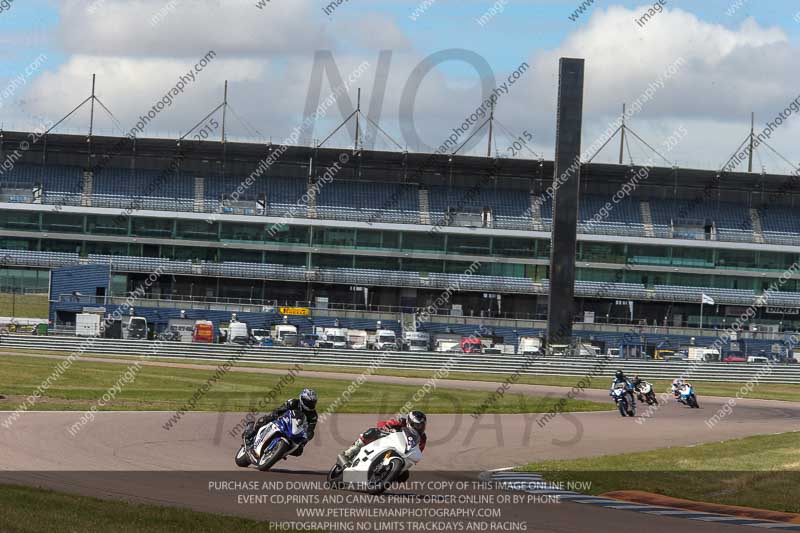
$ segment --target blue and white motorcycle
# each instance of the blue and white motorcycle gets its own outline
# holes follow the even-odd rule
[[[677,391],[677,401],[692,408],[699,408],[699,404],[696,397],[693,386],[685,382]]]
[[[631,417],[635,416],[635,405],[632,400],[632,394],[629,388],[623,383],[618,383],[611,389],[610,394],[614,400],[619,410],[620,414],[624,417],[629,416]]]
[[[252,447],[244,436],[255,423],[250,421],[243,434],[243,440],[235,458],[236,465],[243,468],[254,464],[260,471],[267,471],[279,461],[298,449],[307,439],[308,424],[304,414],[299,418],[289,411],[274,421],[266,424],[260,428],[253,439]]]

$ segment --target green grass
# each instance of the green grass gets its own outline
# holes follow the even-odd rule
[[[639,490],[690,500],[731,505],[739,505],[785,512],[800,513],[800,499],[797,494],[800,481],[800,432],[759,436],[688,447],[675,447],[644,452],[560,461],[548,461],[526,465],[517,470],[538,472],[551,481],[576,481],[591,482],[590,494],[599,494],[616,490]]]
[[[0,485],[0,531],[7,533],[133,533],[141,532],[154,533],[240,533],[246,531],[263,531],[269,528],[266,524],[246,519],[199,512],[178,508],[110,501],[34,488],[29,488],[12,485]]]
[[[800,387],[796,385],[759,383],[753,391],[748,393],[747,398],[792,401],[800,402]],[[734,397],[743,384],[699,381],[695,383],[699,396],[711,396]],[[516,383],[524,384],[568,387],[573,387],[581,380],[583,376],[541,376],[521,376]],[[450,372],[446,379],[456,380],[502,382],[509,374]],[[373,374],[387,376],[427,378],[431,375],[430,371],[401,370],[379,369]],[[592,379],[588,389],[608,390],[615,368],[612,363],[608,367],[607,372]],[[337,367],[313,365],[306,365],[305,370],[311,371],[332,372],[361,374],[366,368],[352,367]],[[238,362],[235,366],[240,367],[289,369],[290,365],[258,363],[249,362]],[[149,361],[174,362],[211,365],[216,363],[208,361],[174,358],[148,358]],[[648,380],[653,383],[658,393],[670,389],[671,380]],[[68,355],[70,352],[36,351],[25,350],[18,353],[31,353]],[[98,353],[97,356],[125,359],[127,357]],[[591,370],[590,360],[587,364],[587,373]],[[646,375],[641,375],[644,380],[648,379]]]
[[[0,309],[4,310],[0,314],[1,316],[12,316],[12,308],[13,310],[13,316],[20,318],[48,318],[48,310],[49,306],[47,294],[14,294],[0,293]]]
[[[748,393],[748,398],[790,401],[800,401],[800,386],[788,384],[760,383],[752,392]],[[520,376],[518,383],[523,384],[569,387],[575,386],[583,377],[580,376]],[[732,397],[741,389],[741,384],[720,382],[710,382],[702,381],[696,383],[699,395],[711,396]],[[446,379],[455,380],[502,382],[508,374],[450,372]],[[387,376],[429,378],[431,374],[427,371],[379,369],[375,374]],[[359,374],[366,368],[352,367],[337,367],[314,365],[307,365],[303,368],[309,371],[333,372]],[[610,382],[614,368],[610,364],[608,374],[595,377],[587,388],[591,389],[606,390]],[[271,364],[251,362],[238,362],[234,366],[240,367],[289,369],[290,365]],[[208,361],[174,358],[148,358],[148,361],[175,362],[210,365],[215,363]],[[655,385],[656,391],[664,391],[669,389],[672,380],[648,380]],[[70,352],[38,351],[25,350],[19,353],[32,353],[66,355]],[[95,355],[120,359],[130,359],[126,357],[99,353]],[[643,374],[642,379],[648,379]]]
[[[187,401],[213,375],[215,371],[148,366],[141,366],[134,382],[126,386],[101,410],[159,410],[170,411],[184,408]],[[129,365],[97,362],[77,361],[46,391],[46,395],[35,405],[38,410],[86,410],[121,378]],[[227,372],[197,403],[193,411],[247,411],[280,382],[284,375]],[[51,359],[11,356],[2,356],[0,360],[0,393],[10,397],[0,403],[0,409],[12,409],[51,375],[59,361]],[[336,411],[342,413],[395,413],[421,389],[419,385],[373,383],[368,380],[353,393],[349,402],[342,403]],[[434,388],[415,406],[431,413],[473,413],[489,397],[489,392]],[[315,387],[320,399],[318,410],[322,412],[350,385],[352,381],[302,377],[284,387],[279,395],[279,401],[297,394],[302,387]],[[557,397],[546,399],[539,397],[508,393],[488,408],[485,413],[537,413],[550,411],[561,399]],[[610,410],[613,406],[609,404],[570,399],[563,408],[564,412]]]

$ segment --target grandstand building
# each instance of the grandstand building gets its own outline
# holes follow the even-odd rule
[[[55,323],[69,323],[84,304],[110,304],[136,290],[157,269],[162,272],[136,304],[137,309],[157,309],[149,319],[157,323],[183,310],[230,312],[222,303],[261,306],[283,305],[382,312],[397,329],[411,310],[434,306],[432,315],[495,318],[499,332],[542,330],[535,321],[546,318],[552,203],[547,191],[553,180],[552,161],[327,149],[242,143],[48,135],[20,151],[29,134],[21,132],[0,133],[0,161],[14,160],[0,170],[0,289],[49,289]],[[762,331],[794,330],[800,323],[800,288],[794,268],[800,249],[800,222],[794,176],[657,168],[592,163],[582,167],[575,319],[599,337],[605,323],[674,328],[688,338],[700,324],[701,296],[707,295],[702,336],[735,321],[750,306],[756,305],[754,323]],[[620,188],[635,175],[644,176],[630,194],[619,195]],[[91,266],[91,279],[77,275],[77,266]],[[51,270],[64,268],[71,274],[51,280]]]

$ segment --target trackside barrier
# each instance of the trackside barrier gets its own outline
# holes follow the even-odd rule
[[[512,354],[463,354],[450,365],[450,372],[509,374],[524,368],[522,375],[543,375],[582,376],[596,363],[596,358],[565,358],[543,357],[530,362],[525,356]],[[240,345],[196,344],[162,341],[157,345],[152,341],[97,339],[86,354],[160,358],[164,359],[181,358],[203,361],[224,361],[243,350]],[[330,367],[355,368],[369,367],[377,352],[365,350],[344,350],[253,346],[245,349],[239,363],[252,363],[290,365],[301,363],[307,366],[317,365]],[[0,349],[50,352],[71,352],[79,350],[85,339],[74,337],[15,335],[0,336]],[[701,364],[688,376],[695,381],[748,382],[764,365],[759,364],[710,362]],[[682,374],[690,364],[685,362],[647,361],[611,359],[609,365],[609,377],[618,367],[628,375],[639,374],[645,379],[672,379]],[[381,369],[404,370],[435,370],[446,364],[453,354],[445,352],[394,352],[381,365]],[[759,377],[761,383],[800,384],[800,365],[796,364],[774,365],[772,373]]]

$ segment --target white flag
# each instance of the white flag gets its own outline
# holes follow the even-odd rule
[[[702,298],[701,300],[703,304],[713,305],[715,304],[714,299],[704,293],[702,293]]]

